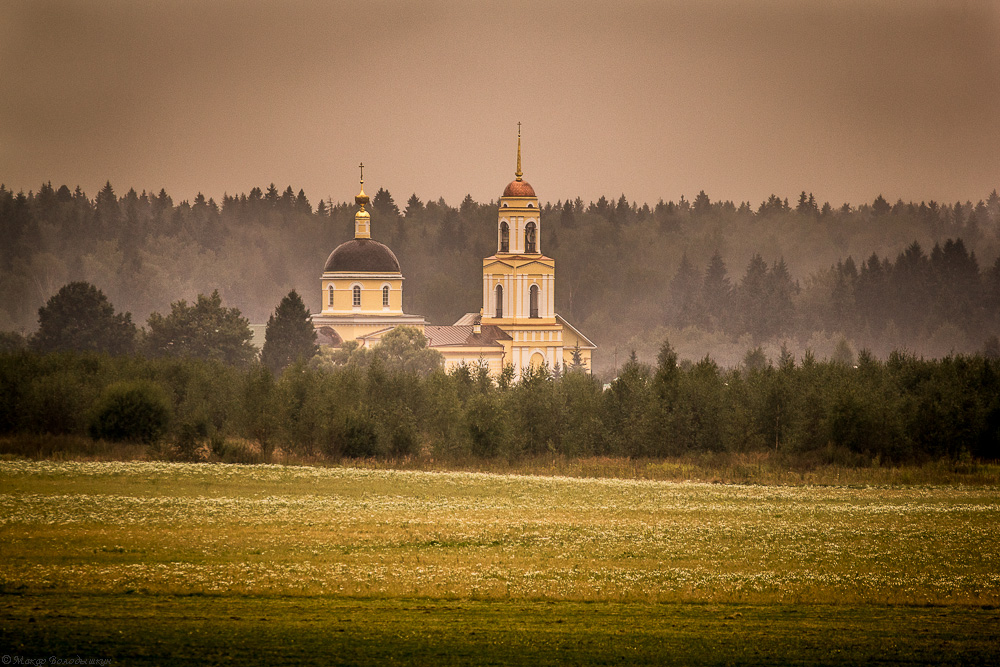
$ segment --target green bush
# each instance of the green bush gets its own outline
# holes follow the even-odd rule
[[[208,436],[209,431],[207,419],[196,419],[191,421],[185,421],[177,428],[176,443],[179,457],[183,460],[190,461],[198,460],[198,450]]]
[[[371,457],[384,454],[379,442],[377,424],[364,412],[359,410],[350,412],[346,415],[341,427],[341,434],[342,452],[345,457],[355,458]]]
[[[419,449],[419,435],[415,417],[406,406],[400,406],[396,413],[386,416],[384,423],[389,454],[395,457],[406,457],[417,453]]]
[[[112,384],[103,392],[89,426],[89,432],[92,438],[116,441],[126,441],[146,443],[156,442],[165,432],[170,416],[169,402],[164,392],[159,386],[147,381],[132,381]]]
[[[28,431],[38,433],[83,435],[87,423],[85,416],[89,407],[93,404],[96,390],[87,384],[77,369],[68,369],[33,378],[27,385],[20,408],[22,423]]]
[[[466,417],[472,452],[477,456],[485,458],[491,458],[496,456],[504,450],[507,437],[507,424],[499,402],[492,395],[482,394],[473,397],[468,403]]]

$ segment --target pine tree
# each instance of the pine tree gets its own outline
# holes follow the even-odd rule
[[[265,341],[262,349],[261,360],[273,373],[277,374],[287,366],[298,360],[306,361],[312,358],[318,351],[316,331],[311,321],[311,314],[296,291],[292,290],[279,304],[269,319],[265,332]]]
[[[112,237],[116,236],[119,230],[122,218],[122,212],[117,198],[109,180],[98,194],[96,200],[96,211],[99,233],[107,237]]]
[[[672,311],[670,319],[676,327],[683,327],[693,325],[697,318],[696,308],[700,298],[700,274],[688,260],[686,253],[683,253],[680,265],[669,286],[671,307]]]
[[[770,334],[769,327],[771,319],[768,300],[768,269],[767,265],[759,254],[755,254],[751,259],[737,291],[741,321],[740,332],[750,333],[756,340],[766,339]]]
[[[709,330],[726,330],[732,328],[732,288],[725,264],[718,250],[715,251],[706,270],[702,290],[702,313],[706,324]]]
[[[710,200],[704,190],[701,190],[693,201],[692,210],[693,215],[698,216],[705,215],[711,211],[712,205]]]
[[[888,214],[891,210],[891,206],[880,193],[874,201],[872,205],[872,211],[875,216],[882,216]]]

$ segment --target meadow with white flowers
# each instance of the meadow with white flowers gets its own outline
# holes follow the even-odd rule
[[[18,593],[267,595],[549,601],[955,605],[1000,606],[1000,492],[994,487],[865,487],[757,486],[312,467],[215,465],[150,462],[34,462],[0,461],[0,590]]]

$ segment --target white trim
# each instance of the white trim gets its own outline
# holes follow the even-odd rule
[[[380,279],[387,280],[404,280],[402,273],[362,273],[364,272],[350,273],[326,272],[321,275],[321,280],[376,280]]]
[[[426,322],[423,316],[407,314],[392,313],[385,315],[378,313],[369,313],[355,314],[349,312],[333,314],[313,314],[311,319],[315,327],[327,326],[376,324],[385,327],[392,325],[421,326],[426,326]]]

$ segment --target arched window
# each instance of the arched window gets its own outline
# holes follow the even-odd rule
[[[525,253],[536,253],[536,226],[534,222],[529,222],[525,227]]]
[[[382,303],[383,307],[389,307],[390,303],[390,287],[386,285],[382,289]]]
[[[502,286],[498,284],[495,289],[495,318],[503,318],[503,290]]]
[[[500,252],[504,253],[509,252],[509,239],[510,233],[509,226],[506,221],[502,221],[500,228]]]
[[[359,285],[355,285],[352,290],[353,294],[353,300],[352,302],[354,307],[361,307],[361,288]]]
[[[333,307],[334,303],[334,293],[335,289],[333,284],[328,285],[328,305]]]
[[[539,298],[539,288],[537,284],[533,284],[530,288],[529,295],[530,304],[529,317],[534,318],[538,318],[539,316],[538,306]]]

